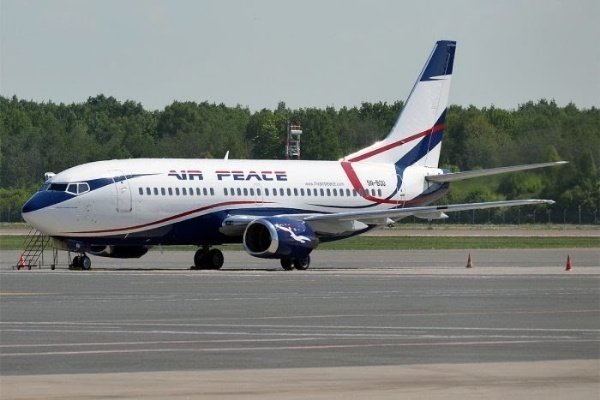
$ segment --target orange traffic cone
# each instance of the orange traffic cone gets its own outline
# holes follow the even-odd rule
[[[25,262],[25,261],[22,253],[17,264],[17,269],[19,270],[26,267]]]
[[[571,262],[570,255],[568,255],[567,258],[566,264],[565,271],[570,271],[572,270],[572,266]]]
[[[471,256],[469,252],[467,263],[466,268],[473,268],[473,266]]]

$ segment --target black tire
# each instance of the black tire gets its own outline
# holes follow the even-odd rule
[[[207,254],[205,258],[206,260],[206,266],[211,269],[215,269],[217,270],[221,268],[223,266],[224,262],[224,257],[222,252],[218,249],[211,249]]]
[[[80,256],[75,256],[72,260],[72,267],[75,269],[80,269],[81,267],[81,260]]]
[[[80,265],[83,270],[87,270],[86,271],[91,269],[91,261],[89,257],[85,255],[84,255],[80,257]]]
[[[287,271],[293,270],[294,269],[293,260],[290,258],[281,258],[280,261],[280,263],[283,269]]]
[[[306,257],[294,259],[293,266],[298,270],[306,270],[309,268],[310,264],[310,256],[306,256]]]
[[[196,252],[194,256],[194,265],[196,269],[201,269],[206,267],[206,261],[208,252],[203,248],[199,248]]]

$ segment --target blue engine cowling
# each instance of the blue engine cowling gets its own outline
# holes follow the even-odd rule
[[[243,244],[246,251],[251,255],[260,258],[302,258],[307,256],[318,244],[318,240],[310,227],[304,222],[292,219],[279,217],[265,217],[253,221],[249,223],[245,230],[243,238]]]

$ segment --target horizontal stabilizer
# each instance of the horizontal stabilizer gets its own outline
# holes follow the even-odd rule
[[[559,161],[553,162],[532,164],[512,166],[478,170],[466,171],[461,172],[444,174],[427,176],[425,180],[432,182],[441,183],[452,182],[474,178],[494,175],[540,168],[567,164],[567,161]]]

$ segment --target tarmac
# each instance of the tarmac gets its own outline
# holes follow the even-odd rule
[[[443,398],[584,399],[600,397],[600,249],[584,249],[385,251],[315,251],[310,271],[283,271],[274,260],[258,260],[241,252],[225,252],[226,265],[221,271],[190,271],[192,252],[153,251],[137,261],[93,258],[93,271],[71,271],[65,268],[16,271],[10,269],[20,252],[0,251],[0,399],[206,398],[295,399],[378,398]],[[567,254],[572,260],[573,271],[564,271]],[[472,256],[473,268],[465,269],[468,253]]]

